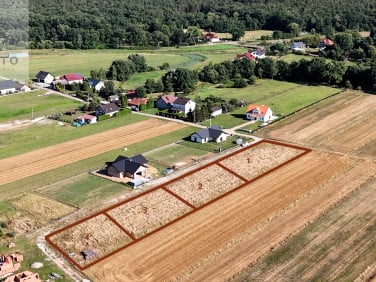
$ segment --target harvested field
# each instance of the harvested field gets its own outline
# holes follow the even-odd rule
[[[122,227],[131,233],[136,239],[160,227],[175,219],[192,210],[193,209],[180,201],[178,199],[162,189],[158,189],[143,195],[116,208],[109,210],[107,213],[123,226]]]
[[[318,147],[341,152],[376,157],[376,123],[374,122],[376,117],[376,96],[354,91],[347,91],[319,103],[307,109],[280,122],[273,124],[258,131],[257,135],[269,138],[278,139],[310,146]]]
[[[168,189],[194,206],[199,207],[204,204],[233,189],[239,186],[244,182],[233,174],[229,172],[217,165],[211,165],[195,172],[185,177],[166,185]]]
[[[242,281],[246,280],[253,281],[292,281],[299,277],[299,281],[320,281],[324,280],[335,281],[355,281],[358,276],[360,281],[371,281],[370,277],[376,274],[376,269],[372,269],[376,252],[376,212],[374,205],[376,198],[376,178],[374,177],[360,186],[358,190],[332,209],[326,214],[294,236],[280,247],[275,249],[263,260],[250,267],[237,277],[236,281]]]
[[[94,250],[98,255],[97,259],[102,257],[114,250],[124,246],[132,240],[124,231],[115,224],[105,215],[101,214],[74,226],[69,227],[63,231],[51,237],[50,239],[53,243],[58,245],[61,249],[80,265],[86,265],[81,252],[85,250]],[[90,263],[91,261],[86,262]]]
[[[13,157],[0,160],[0,185],[50,170],[87,158],[98,155],[105,152],[145,140],[149,138],[157,136],[185,127],[184,124],[168,122],[157,119],[150,119],[145,121],[140,122],[108,131],[56,145],[34,151]]]
[[[219,163],[223,165],[245,178],[249,180],[291,159],[304,152],[304,151],[289,147],[272,144],[264,142],[251,148],[250,150],[246,150],[240,153],[228,158],[227,158]]]
[[[352,159],[335,154],[312,152],[282,167],[213,203],[161,230],[85,270],[86,274],[94,281],[110,280],[115,281],[164,281],[171,280],[194,281],[223,281],[230,278],[293,234],[300,230],[334,203],[360,186],[376,173],[376,167],[374,163]]]
[[[35,219],[41,225],[46,225],[49,221],[58,219],[77,210],[76,208],[62,203],[50,198],[37,194],[30,193],[22,197],[12,201],[12,204],[17,210],[22,211],[23,214]]]

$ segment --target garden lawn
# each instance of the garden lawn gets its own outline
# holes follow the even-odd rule
[[[80,184],[85,183],[79,176],[86,174],[88,177],[98,177],[93,175],[88,175],[88,172],[102,168],[106,162],[114,160],[118,155],[132,156],[138,154],[143,154],[149,151],[175,142],[190,135],[197,129],[193,127],[187,127],[176,131],[127,146],[127,152],[122,149],[117,149],[68,165],[33,176],[29,177],[4,185],[0,185],[0,202],[9,199],[13,198],[32,191],[39,190],[50,189],[46,186],[66,180],[70,183],[70,189],[79,189],[80,185],[75,184],[75,176]],[[94,206],[100,201],[111,198],[119,192],[118,186],[111,181],[102,179],[100,180],[93,180],[89,186],[93,187],[97,183],[103,185],[102,181],[108,181],[110,182],[108,191],[102,191],[102,188],[98,186],[96,190],[92,192],[86,189],[81,186],[83,196],[76,194],[77,200],[74,200],[76,205],[81,206],[87,205]],[[66,196],[64,193],[65,188],[61,188],[63,191],[56,195],[61,199],[66,198],[67,201],[72,201],[72,191],[68,191]],[[52,197],[56,194],[51,193]],[[83,200],[85,202],[79,202]]]
[[[3,96],[0,96],[1,109],[0,114],[0,122],[5,122],[18,119],[29,119],[52,114],[60,113],[70,109],[76,109],[84,104],[77,101],[54,94],[45,95],[45,91],[43,90],[29,92]]]
[[[20,154],[45,147],[72,140],[90,135],[140,121],[150,118],[144,116],[133,114],[129,114],[96,123],[91,125],[87,125],[76,128],[68,124],[61,126],[56,122],[52,120],[52,124],[36,124],[28,126],[25,128],[18,129],[2,132],[0,136],[0,159]]]
[[[235,136],[229,136],[226,141],[218,143],[214,142],[210,142],[202,144],[201,143],[193,142],[188,139],[184,139],[183,141],[179,142],[180,145],[192,148],[203,150],[208,152],[217,153],[219,152],[220,147],[222,151],[238,146],[235,142],[235,140],[239,137]]]

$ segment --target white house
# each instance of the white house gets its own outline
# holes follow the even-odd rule
[[[88,83],[91,88],[95,88],[93,89],[98,92],[103,88],[105,88],[104,82],[99,80],[91,79],[88,82]]]
[[[272,111],[270,108],[270,107],[263,105],[259,105],[251,104],[250,106],[249,104],[246,114],[246,118],[250,120],[254,120],[258,121],[267,122],[271,120],[272,120]]]
[[[27,92],[31,90],[31,88],[26,84],[17,84],[16,86],[16,90],[22,92]]]
[[[77,120],[83,123],[92,124],[97,122],[97,117],[92,115],[86,114],[83,115],[77,118]]]
[[[211,109],[211,117],[213,117],[218,116],[222,114],[222,107],[220,106],[213,106]]]
[[[51,73],[44,71],[39,71],[37,75],[36,76],[36,81],[39,82],[45,83],[47,84],[51,84],[54,79],[55,79],[53,75]]]
[[[106,104],[103,104],[99,106],[96,110],[96,116],[105,115],[114,116],[120,110],[118,106],[114,103],[110,103]]]
[[[182,97],[178,97],[172,104],[173,108],[177,109],[183,112],[184,112],[185,115],[187,115],[187,113],[192,112],[195,110],[196,103],[193,101],[189,99]]]
[[[107,167],[107,171],[108,175],[121,178],[128,177],[134,179],[140,177],[146,177],[146,171],[147,167],[146,165],[147,161],[143,155],[137,155],[129,158],[122,156],[118,156],[115,161],[106,163]]]
[[[82,75],[78,73],[69,73],[71,74],[66,74],[59,78],[61,79],[65,79],[68,83],[69,84],[77,83],[81,84],[83,83],[83,79],[84,79]]]
[[[191,135],[191,141],[199,143],[206,143],[212,141],[216,142],[217,143],[221,142],[226,141],[229,134],[223,131],[223,130],[216,126],[211,126],[213,127],[205,128]]]
[[[263,51],[259,50],[255,51],[251,52],[251,53],[254,57],[258,59],[262,59],[266,57],[265,53]]]
[[[16,92],[16,88],[17,86],[15,82],[11,80],[2,80],[4,81],[0,81],[0,94],[8,94]]]

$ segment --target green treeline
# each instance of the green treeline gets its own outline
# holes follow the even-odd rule
[[[287,33],[293,33],[299,30],[314,31],[318,33],[327,34],[352,29],[369,31],[376,26],[376,3],[372,0],[349,1],[317,0],[217,0],[147,0],[137,1],[109,0],[77,0],[73,1],[63,0],[50,0],[44,1],[30,0],[29,4],[30,16],[30,48],[71,48],[80,49],[103,48],[117,48],[123,46],[168,46],[189,45],[195,43],[198,39],[197,28],[232,34],[233,39],[237,39],[243,35],[245,30],[265,29],[276,30]],[[12,25],[17,26],[17,21],[11,21],[8,25],[9,30]],[[185,32],[190,27],[196,27]]]

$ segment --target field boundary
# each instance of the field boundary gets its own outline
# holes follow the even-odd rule
[[[201,209],[221,199],[234,192],[247,186],[251,183],[294,161],[303,156],[311,152],[312,150],[304,147],[270,140],[261,140],[257,142],[206,164],[164,183],[146,191],[120,202],[105,209],[83,218],[73,223],[55,231],[45,236],[45,240],[65,258],[79,269],[84,270],[121,251],[163,229]],[[91,262],[82,266],[53,241],[52,237],[73,227],[100,215],[104,216],[123,231],[125,235],[131,239],[131,241],[113,251],[107,253]],[[129,202],[139,198],[155,191],[159,189],[167,193],[171,196],[190,208],[190,210],[166,223],[137,238],[108,213],[108,212],[117,208]],[[217,196],[204,202],[203,204],[196,207],[193,203],[179,195],[167,187],[168,185],[183,179],[193,174],[212,166],[216,166],[230,173],[235,178],[236,178],[242,182],[234,188],[230,187],[228,191],[221,193]],[[237,155],[263,143],[285,147],[301,151],[294,156],[284,161],[248,180],[231,169],[220,163],[222,161]]]

